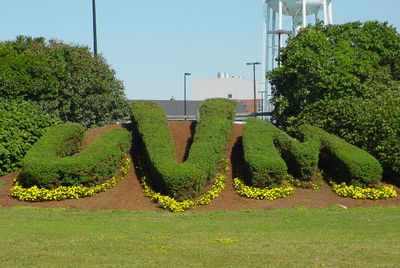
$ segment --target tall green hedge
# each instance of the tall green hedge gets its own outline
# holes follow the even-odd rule
[[[20,100],[5,100],[0,98],[0,176],[14,171],[21,168],[21,161],[25,154],[32,146],[45,132],[46,127],[61,123],[61,121],[58,117],[44,113],[38,105],[32,102]]]
[[[330,134],[319,128],[308,125],[304,125],[300,127],[299,132],[312,139],[319,140],[323,167],[330,173],[336,177],[334,179],[347,182],[354,185],[363,186],[373,185],[379,182],[382,178],[383,169],[377,159],[375,158],[367,152],[357,147],[334,135]]]
[[[73,186],[78,185],[91,186],[96,185],[111,177],[119,164],[121,164],[123,157],[129,150],[131,143],[131,135],[127,130],[121,129],[114,129],[107,132],[102,135],[97,139],[83,152],[77,153],[80,147],[80,141],[82,140],[84,129],[80,124],[74,123],[67,123],[49,128],[46,134],[42,136],[28,152],[22,162],[23,166],[22,171],[18,178],[19,181],[23,187],[37,186],[51,189],[58,186]]]
[[[145,151],[145,163],[149,170],[151,182],[160,191],[180,200],[191,198],[204,191],[204,187],[208,180],[216,173],[219,161],[223,156],[226,144],[230,136],[232,123],[235,114],[236,106],[234,102],[226,99],[209,99],[200,107],[200,118],[197,124],[193,142],[191,146],[187,161],[181,164],[176,163],[176,154],[174,143],[168,128],[168,123],[164,111],[155,103],[148,101],[139,101],[132,104],[131,117],[136,130],[135,132],[142,143]]]
[[[379,163],[375,158],[365,151],[348,143],[341,139],[318,128],[307,125],[303,125],[299,129],[300,142],[292,138],[268,122],[252,118],[247,120],[244,130],[243,137],[244,158],[247,172],[250,177],[249,183],[257,187],[272,187],[280,185],[288,172],[302,180],[308,180],[312,178],[318,168],[318,164],[331,174],[335,180],[348,182],[354,185],[366,186],[375,184],[381,180],[382,176],[382,168]]]

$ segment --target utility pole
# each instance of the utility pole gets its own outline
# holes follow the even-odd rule
[[[190,73],[184,73],[184,111],[185,121],[186,119],[187,114],[186,103],[186,77],[192,74]]]
[[[94,50],[94,56],[97,56],[97,37],[96,14],[96,4],[95,0],[92,0],[92,6],[93,24],[93,32]]]
[[[246,63],[246,65],[252,65],[253,67],[253,98],[253,102],[254,108],[253,106],[254,115],[256,118],[257,111],[256,94],[256,82],[255,71],[255,67],[256,65],[260,65],[263,63],[259,62],[248,62],[250,63]]]

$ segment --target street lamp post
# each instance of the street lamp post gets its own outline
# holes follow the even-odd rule
[[[92,5],[93,23],[93,33],[94,51],[94,56],[97,56],[97,34],[96,17],[96,4],[95,0],[92,0]]]
[[[192,74],[190,73],[184,73],[184,111],[185,121],[186,119],[187,114],[186,103],[186,78],[188,76]]]
[[[256,83],[255,70],[255,66],[257,65],[261,65],[261,62],[248,62],[250,63],[246,63],[246,65],[252,65],[253,67],[253,90],[254,96],[253,94],[254,99],[253,101],[254,107],[253,112],[254,110],[254,115],[255,117],[257,112],[256,95]]]
[[[258,91],[258,93],[261,93],[261,99],[264,100],[264,93],[265,95],[266,91]],[[261,105],[261,113],[263,114],[264,112],[264,105]],[[264,119],[264,114],[263,116],[262,114],[261,118]]]

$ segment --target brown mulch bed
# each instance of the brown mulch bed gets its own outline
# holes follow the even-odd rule
[[[400,197],[393,198],[386,200],[356,200],[349,198],[343,198],[336,195],[327,184],[323,185],[322,189],[316,191],[305,189],[296,189],[294,194],[285,198],[271,201],[269,200],[254,200],[241,197],[236,194],[233,187],[233,176],[232,171],[227,172],[228,178],[226,186],[221,195],[210,204],[205,206],[199,206],[195,211],[228,210],[253,209],[267,210],[285,208],[294,208],[298,206],[303,206],[312,209],[316,209],[325,208],[333,206],[344,206],[350,208],[357,207],[388,206],[400,206]],[[132,164],[131,170],[122,181],[109,191],[97,194],[93,197],[74,200],[54,201],[30,203],[32,202],[23,202],[11,197],[9,190],[12,186],[12,180],[19,174],[16,172],[0,177],[0,181],[5,182],[5,185],[0,186],[0,206],[8,207],[13,206],[27,206],[51,208],[57,207],[71,209],[129,210],[140,211],[162,211],[150,199],[144,196],[142,189]],[[191,142],[194,127],[194,123],[183,121],[169,121],[170,129],[174,139],[177,150],[177,161],[180,162],[184,161]],[[243,125],[234,124],[230,141],[226,150],[226,157],[231,160],[231,171],[233,165],[240,161],[242,152],[240,143],[243,127]],[[104,132],[113,128],[121,127],[121,125],[112,125],[86,131],[83,147],[84,148]],[[400,193],[400,189],[396,187],[397,192]]]

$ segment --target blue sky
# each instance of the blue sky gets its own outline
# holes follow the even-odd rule
[[[192,78],[209,78],[216,77],[217,72],[228,72],[251,80],[253,70],[244,64],[249,61],[260,61],[262,56],[262,0],[151,0],[96,0],[97,10],[98,50],[117,73],[117,77],[124,82],[127,98],[132,99],[169,99],[172,95],[177,99],[183,99],[183,72],[192,72]],[[92,47],[92,27],[91,0],[0,0],[0,41],[13,40],[18,35],[39,36]],[[338,24],[358,20],[362,21],[371,20],[387,21],[400,30],[400,0],[378,0],[374,6],[372,0],[333,0],[334,23]],[[190,79],[188,95],[190,99]],[[259,70],[258,77],[262,76]]]

